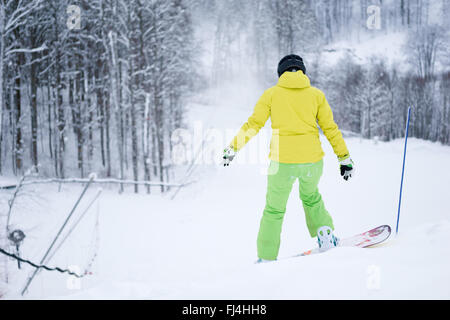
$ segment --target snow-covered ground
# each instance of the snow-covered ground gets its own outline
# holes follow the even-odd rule
[[[405,58],[405,45],[407,37],[406,32],[399,32],[387,33],[377,32],[372,35],[368,35],[360,36],[365,39],[359,39],[359,41],[342,41],[334,42],[324,47],[321,62],[332,66],[348,54],[355,59],[355,62],[364,64],[373,57],[382,58],[389,65],[395,65],[398,69],[407,68],[407,62]]]
[[[239,161],[226,168],[213,164],[197,166],[194,175],[196,182],[183,189],[174,200],[158,194],[132,194],[130,189],[120,196],[115,189],[105,189],[98,203],[92,207],[83,221],[49,263],[58,266],[79,265],[81,270],[96,251],[97,255],[90,275],[77,282],[67,276],[54,272],[40,272],[32,284],[25,298],[116,299],[140,298],[147,299],[278,299],[355,298],[359,299],[450,298],[450,212],[449,207],[450,173],[450,147],[410,138],[409,142],[399,236],[391,238],[385,245],[370,249],[340,248],[319,255],[288,259],[284,259],[316,245],[307,232],[300,200],[295,185],[289,201],[282,235],[282,243],[278,263],[256,264],[256,238],[265,198],[266,176],[262,174],[265,163],[254,165]],[[326,152],[324,173],[319,187],[327,208],[333,216],[338,236],[348,236],[382,224],[389,224],[395,229],[403,147],[403,140],[383,143],[353,137],[346,140],[356,165],[356,176],[347,183],[340,178],[337,162],[327,141],[322,136],[322,144]],[[81,190],[80,186],[64,186],[58,193],[58,186],[28,186],[30,199],[17,206],[12,224],[25,228],[27,235],[22,250],[22,256],[39,261]],[[239,104],[228,107],[229,113],[225,118],[222,113],[228,100],[221,100],[224,106],[197,105],[192,109],[190,121],[209,119],[203,127],[237,128],[251,112],[253,106],[246,101],[258,98],[250,94]],[[9,261],[10,281],[5,297],[10,299],[21,298],[20,291],[32,269],[26,266],[18,272],[14,261]],[[93,186],[80,206],[81,213],[98,190]],[[256,138],[249,143],[249,151],[259,143]],[[95,234],[98,213],[98,240]],[[245,152],[237,157],[245,158]]]

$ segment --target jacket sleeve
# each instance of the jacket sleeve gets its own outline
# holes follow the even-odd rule
[[[268,119],[270,115],[271,109],[271,94],[269,90],[266,90],[259,100],[254,108],[253,114],[249,117],[247,122],[241,127],[237,135],[235,136],[230,145],[234,148],[235,151],[238,151],[243,148],[248,141],[258,133],[260,129],[264,126]]]
[[[346,144],[338,127],[333,118],[333,114],[328,102],[327,101],[323,92],[321,99],[318,109],[317,117],[318,123],[323,132],[327,139],[330,143],[336,155],[339,159],[346,158],[349,154]]]

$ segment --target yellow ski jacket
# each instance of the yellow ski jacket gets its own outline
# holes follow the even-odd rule
[[[295,72],[285,72],[279,79],[278,84],[265,91],[257,103],[252,114],[248,120],[241,128],[231,144],[235,151],[240,150],[252,137],[256,135],[271,116],[272,130],[269,159],[283,163],[313,163],[321,160],[324,155],[319,137],[318,124],[333,148],[335,154],[341,159],[348,156],[349,152],[339,129],[333,118],[332,111],[322,91],[310,85],[310,79],[301,71]]]

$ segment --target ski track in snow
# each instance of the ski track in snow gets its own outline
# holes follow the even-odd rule
[[[90,276],[82,279],[79,288],[68,285],[72,280],[68,276],[52,272],[39,272],[25,298],[31,299],[308,299],[367,299],[450,298],[450,214],[449,210],[450,170],[450,147],[410,138],[408,148],[399,237],[392,236],[384,245],[372,249],[340,248],[318,255],[281,260],[277,262],[256,265],[256,236],[265,202],[266,178],[261,169],[266,166],[246,165],[237,161],[227,168],[214,165],[198,166],[194,174],[197,182],[182,190],[173,202],[167,196],[140,194],[134,195],[129,187],[125,194],[118,195],[116,190],[104,190],[97,208],[92,210],[84,228],[74,231],[74,239],[63,246],[50,264],[64,267],[71,264],[84,263],[81,257],[88,249],[96,209],[100,213],[99,251]],[[388,223],[395,232],[403,147],[403,139],[386,143],[354,138],[345,139],[356,165],[356,176],[347,183],[339,175],[337,161],[326,139],[321,137],[323,147],[326,153],[324,171],[319,187],[328,210],[333,216],[337,234],[343,238]],[[42,186],[33,188],[40,198],[40,214],[26,207],[18,210],[15,222],[29,231],[23,246],[23,255],[36,260],[40,258],[80,192],[81,187],[65,186],[60,194],[56,187]],[[316,246],[315,240],[308,236],[296,182],[289,200],[283,228],[280,258],[288,257]],[[251,107],[233,108],[233,116],[226,120],[214,114],[210,119],[213,126],[238,128],[251,112]],[[25,266],[22,271],[13,273],[6,297],[10,299],[21,298],[19,293],[32,269]],[[195,119],[196,114],[206,114],[215,110],[212,106],[199,105],[191,115]],[[9,261],[9,271],[16,270],[14,261]],[[86,197],[92,197],[96,190],[92,188]]]

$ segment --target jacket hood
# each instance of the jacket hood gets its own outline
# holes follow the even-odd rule
[[[308,77],[300,70],[296,72],[284,72],[278,81],[278,86],[286,88],[306,88],[310,87],[310,81]]]

